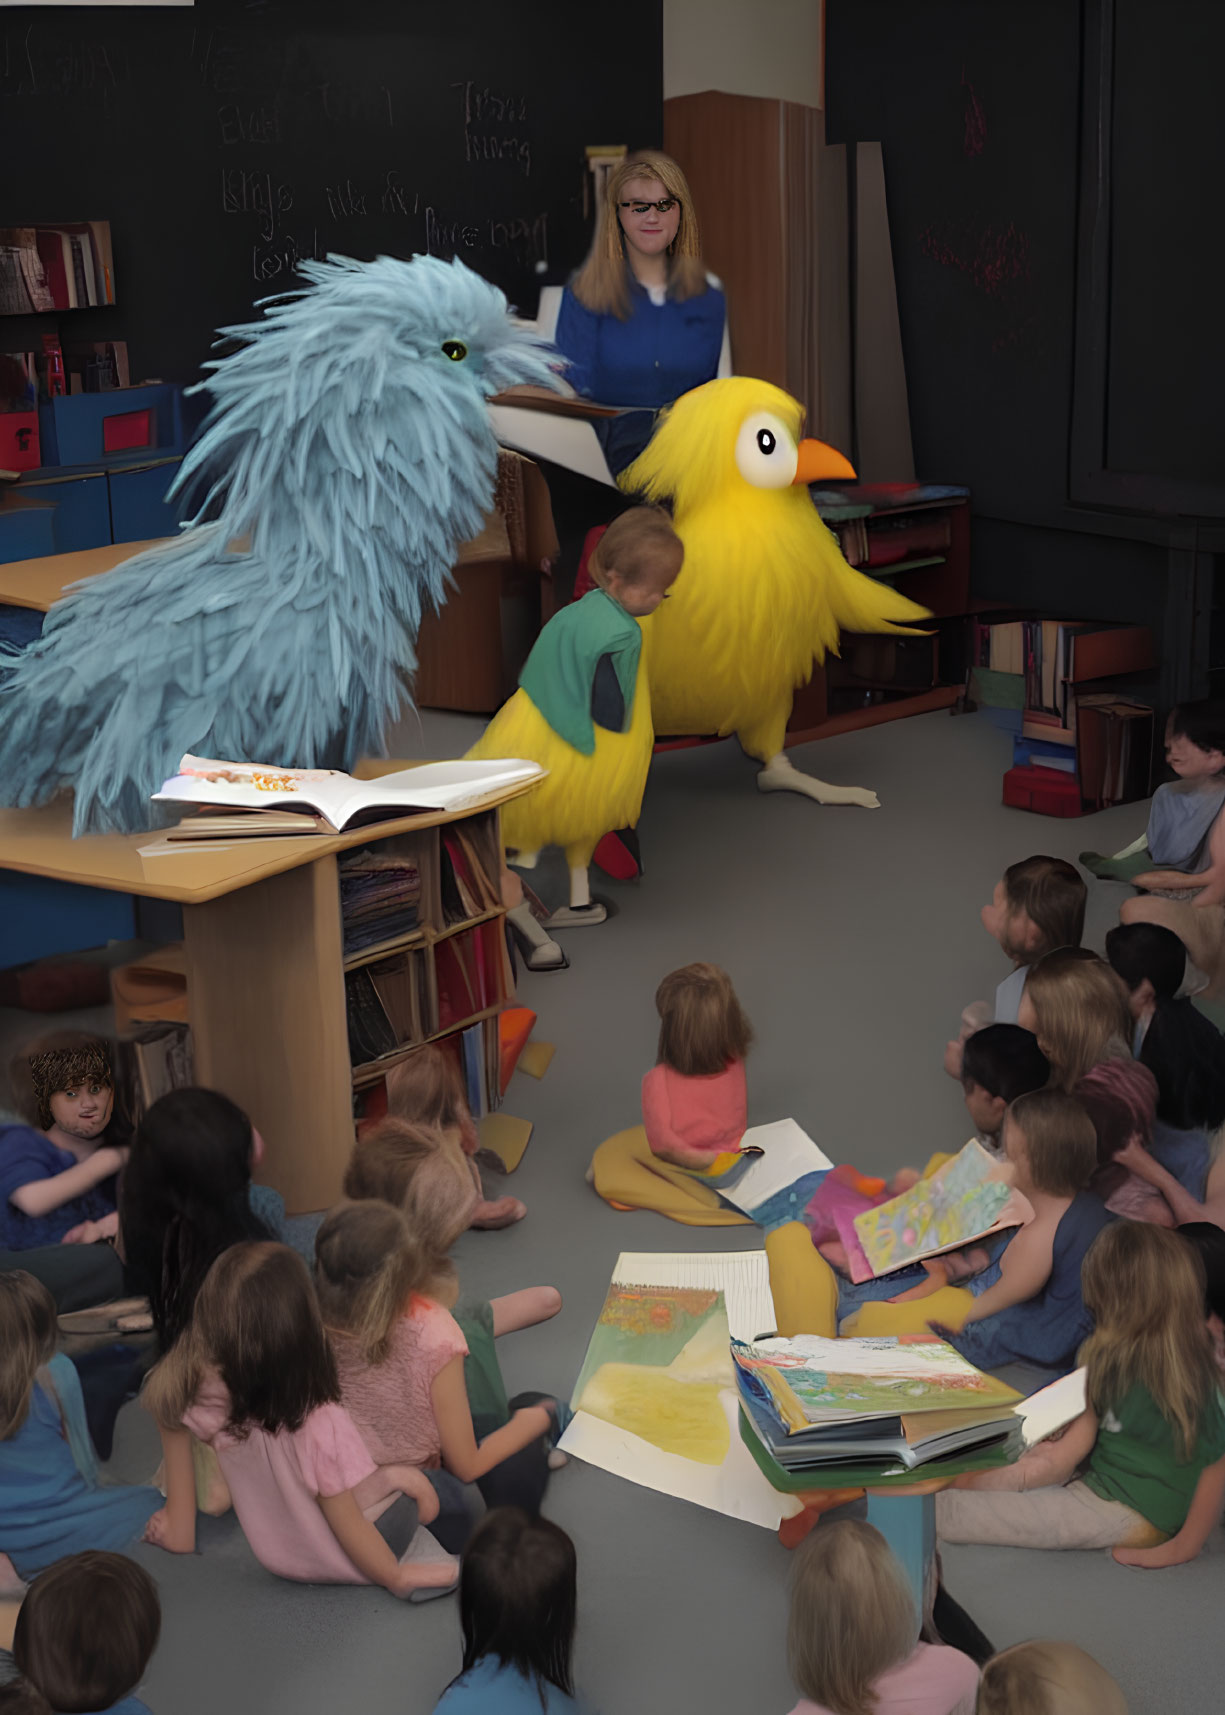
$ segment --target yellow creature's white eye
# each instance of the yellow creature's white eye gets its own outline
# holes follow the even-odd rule
[[[793,434],[780,418],[770,412],[758,412],[745,419],[738,434],[735,451],[736,464],[743,478],[753,486],[765,489],[783,489],[793,484],[798,465],[798,450]]]

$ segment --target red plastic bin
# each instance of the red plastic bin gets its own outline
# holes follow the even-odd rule
[[[1081,816],[1083,808],[1077,776],[1039,766],[1014,766],[1003,776],[1003,801],[1005,805],[1045,815],[1064,818]]]

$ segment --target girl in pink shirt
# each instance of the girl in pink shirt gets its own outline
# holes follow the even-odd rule
[[[979,1669],[969,1657],[954,1649],[917,1642],[919,1623],[906,1575],[881,1534],[865,1522],[847,1520],[819,1524],[797,1549],[793,1566],[787,1656],[792,1677],[802,1696],[790,1715],[974,1715]]]
[[[376,1465],[341,1402],[336,1370],[308,1272],[300,1257],[288,1247],[265,1241],[231,1246],[210,1267],[195,1304],[191,1324],[149,1376],[143,1398],[162,1430],[167,1505],[151,1519],[145,1538],[173,1552],[194,1552],[196,1504],[191,1435],[214,1448],[246,1538],[260,1564],[279,1576],[303,1582],[380,1584],[397,1596],[436,1594],[455,1585],[458,1566],[417,1523],[434,1519],[439,1505],[428,1479],[403,1464]]]
[[[556,1404],[538,1395],[512,1404],[509,1420],[478,1441],[465,1384],[466,1339],[451,1313],[459,1286],[446,1250],[467,1223],[474,1189],[448,1170],[445,1155],[415,1173],[409,1214],[373,1199],[341,1204],[327,1216],[316,1237],[316,1289],[337,1365],[343,1403],[375,1459],[393,1465],[409,1463],[423,1468],[443,1504],[434,1528],[446,1548],[462,1549],[480,1502],[462,1486],[475,1484],[490,1504],[520,1504],[537,1511],[547,1476],[548,1440],[556,1431]]]
[[[660,984],[655,999],[661,1021],[657,1064],[644,1077],[642,1087],[643,1121],[650,1149],[658,1159],[705,1176],[718,1176],[735,1164],[747,1122],[747,1099],[744,1062],[753,1034],[726,972],[714,964],[694,963],[671,972]]]

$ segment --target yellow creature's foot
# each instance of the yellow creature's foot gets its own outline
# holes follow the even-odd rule
[[[848,804],[871,809],[879,808],[879,799],[873,791],[864,788],[838,786],[825,783],[796,769],[785,755],[781,753],[770,760],[757,775],[757,784],[759,791],[790,791],[804,794],[825,805]]]

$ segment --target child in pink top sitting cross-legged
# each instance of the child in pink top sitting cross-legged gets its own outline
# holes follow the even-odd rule
[[[150,1520],[146,1539],[177,1553],[194,1551],[196,1502],[190,1435],[214,1448],[248,1544],[264,1568],[282,1577],[312,1583],[377,1583],[396,1595],[421,1598],[454,1586],[459,1568],[417,1521],[432,1521],[439,1508],[429,1479],[405,1465],[377,1466],[341,1401],[335,1366],[305,1264],[290,1248],[267,1241],[235,1244],[213,1263],[197,1299],[191,1325],[149,1377],[143,1398],[162,1430],[167,1506]]]
[[[753,1034],[727,973],[716,965],[700,962],[674,970],[660,982],[655,999],[661,1021],[657,1063],[642,1079],[643,1124],[652,1154],[662,1160],[700,1174],[716,1176],[734,1165],[747,1124],[747,1098],[744,1062]]]

